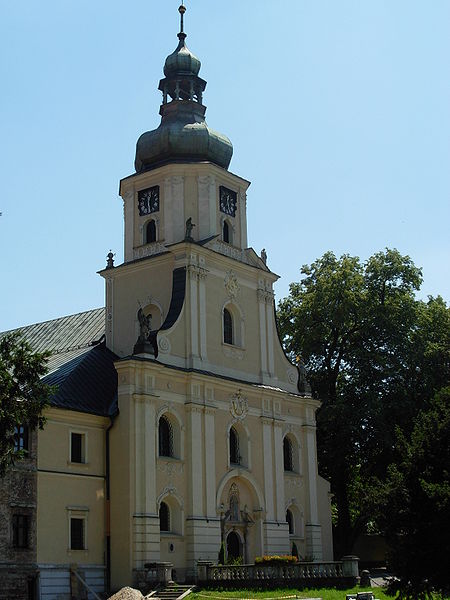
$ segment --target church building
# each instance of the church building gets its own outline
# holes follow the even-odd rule
[[[230,140],[207,125],[203,100],[206,83],[199,75],[201,62],[186,46],[183,19],[185,7],[180,6],[181,23],[177,49],[166,58],[159,88],[162,94],[161,123],[156,130],[143,133],[136,143],[135,172],[119,182],[124,208],[124,263],[115,266],[112,253],[100,275],[105,279],[106,307],[21,329],[34,348],[52,351],[46,382],[59,385],[50,408],[46,411],[47,423],[34,444],[36,491],[33,510],[28,508],[30,530],[34,531],[37,584],[41,600],[54,600],[68,587],[70,565],[78,564],[93,589],[117,589],[137,582],[147,563],[171,562],[176,580],[193,580],[199,559],[217,562],[222,543],[227,559],[253,563],[255,556],[292,553],[294,543],[300,556],[315,560],[332,560],[331,520],[329,484],[318,475],[315,413],[320,403],[312,397],[304,375],[285,355],[277,331],[273,286],[278,277],[270,270],[264,250],[259,256],[248,244],[246,210],[249,181],[229,170],[233,149]],[[12,507],[11,518],[21,510]]]

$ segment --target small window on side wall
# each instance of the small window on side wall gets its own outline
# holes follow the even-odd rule
[[[26,453],[29,449],[29,431],[27,425],[19,425],[15,427],[14,436],[14,448],[15,452],[25,451]]]
[[[12,521],[12,543],[14,548],[29,548],[29,515],[15,514]]]
[[[70,519],[70,550],[85,550],[85,519],[72,517]]]
[[[147,244],[150,243],[156,242],[156,224],[155,220],[152,219],[147,223],[146,228],[146,240],[145,240]]]
[[[86,462],[86,443],[85,434],[75,432],[71,432],[70,445],[71,443],[70,454],[70,462],[74,463],[78,463],[82,464]]]

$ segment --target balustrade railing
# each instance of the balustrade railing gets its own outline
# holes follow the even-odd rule
[[[300,562],[296,564],[257,564],[233,566],[224,566],[202,561],[198,563],[198,579],[209,584],[216,583],[220,585],[229,585],[234,583],[257,582],[261,584],[272,581],[287,581],[318,580],[334,582],[340,580],[350,582],[358,578],[358,558],[349,556],[340,561],[306,562]]]

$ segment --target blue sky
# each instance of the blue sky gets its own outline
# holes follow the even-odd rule
[[[424,280],[420,297],[439,294],[450,301],[450,83],[450,2],[446,0],[307,0],[230,0],[226,3],[207,0],[186,0],[187,46],[202,60],[201,76],[209,82],[204,96],[208,124],[229,136],[235,148],[230,170],[251,181],[248,198],[249,243],[257,252],[266,247],[269,267],[282,277],[275,287],[278,300],[287,295],[289,283],[300,279],[300,265],[311,262],[328,250],[367,257],[386,247],[395,247],[423,268]],[[123,213],[118,191],[119,179],[132,173],[136,140],[142,132],[158,127],[161,98],[157,88],[165,58],[177,46],[178,1],[58,0],[0,0],[0,111],[2,190],[0,205],[1,298],[0,331],[101,306],[104,298],[103,281],[95,272],[104,267],[110,247],[119,263],[123,260]]]

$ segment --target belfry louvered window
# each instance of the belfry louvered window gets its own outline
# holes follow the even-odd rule
[[[152,243],[156,241],[156,225],[155,220],[151,219],[148,223],[146,227],[146,243]]]

